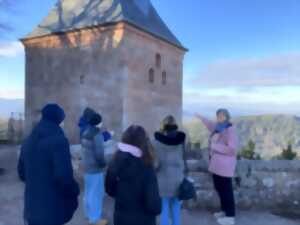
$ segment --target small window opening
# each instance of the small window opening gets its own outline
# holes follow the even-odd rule
[[[165,85],[167,84],[167,74],[165,70],[162,74],[162,84]]]
[[[154,75],[155,77],[154,70],[152,67],[149,71],[149,81],[150,83],[154,83],[155,78]]]
[[[80,77],[80,84],[83,85],[85,81],[85,77],[86,76],[82,75]]]
[[[157,68],[161,68],[162,60],[161,55],[160,54],[156,54],[156,66]]]

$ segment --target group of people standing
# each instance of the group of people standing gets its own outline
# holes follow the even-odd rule
[[[150,137],[144,128],[138,125],[131,125],[123,134],[121,140],[117,145],[117,151],[109,162],[105,156],[106,142],[112,139],[112,135],[103,128],[101,115],[88,107],[80,119],[79,124],[84,166],[84,212],[89,224],[94,225],[105,225],[109,223],[104,218],[102,211],[105,192],[111,197],[115,199],[114,214],[114,225],[156,225],[156,219],[160,214],[160,225],[181,225],[181,200],[178,195],[179,189],[185,177],[184,148],[185,150],[186,137],[185,133],[180,131],[174,116],[168,116],[161,122],[161,129]],[[25,184],[25,198],[24,219],[30,225],[63,225],[70,221],[78,207],[78,199],[80,192],[79,186],[74,177],[71,160],[69,143],[60,125],[66,116],[62,108],[55,104],[48,104],[42,111],[42,119],[22,145],[18,166],[19,177]],[[232,182],[236,165],[237,137],[234,126],[230,121],[230,116],[228,110],[222,109],[217,111],[217,122],[215,123],[199,115],[196,116],[204,123],[211,133],[209,140],[209,170],[221,203],[221,211],[214,214],[219,224],[224,225],[235,225],[235,206]]]

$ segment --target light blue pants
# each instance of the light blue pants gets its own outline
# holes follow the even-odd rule
[[[84,180],[85,180],[84,204],[84,210],[85,214],[89,221],[89,223],[93,224],[98,223],[102,216],[102,212],[104,193],[104,174],[102,173],[98,173],[96,174],[85,174]]]
[[[180,225],[181,223],[181,202],[175,197],[171,198],[163,198],[163,206],[162,213],[160,219],[160,225]]]

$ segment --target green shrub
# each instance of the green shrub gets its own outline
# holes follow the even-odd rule
[[[287,147],[285,150],[285,148],[283,149],[281,154],[279,156],[275,157],[276,159],[281,160],[293,160],[297,158],[297,153],[293,151],[292,142],[289,142]]]
[[[242,158],[252,160],[261,160],[261,156],[257,153],[255,151],[256,145],[254,141],[253,140],[249,140],[247,146],[246,146],[243,148],[241,150],[238,156],[238,158]]]

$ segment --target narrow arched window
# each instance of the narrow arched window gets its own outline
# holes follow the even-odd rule
[[[162,76],[162,84],[165,85],[167,84],[167,75],[166,71],[163,71]]]
[[[80,84],[83,85],[85,81],[85,77],[86,76],[82,75],[80,77]]]
[[[161,55],[160,54],[156,54],[156,66],[157,68],[161,68],[162,60]]]
[[[155,73],[153,68],[152,67],[149,71],[149,81],[150,83],[154,83],[155,77]]]

